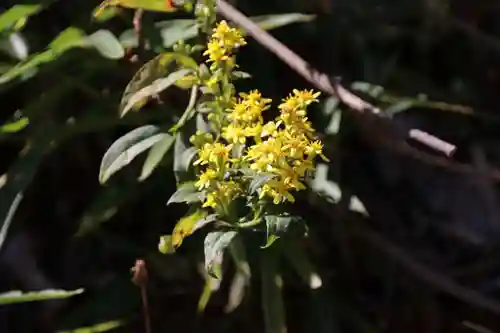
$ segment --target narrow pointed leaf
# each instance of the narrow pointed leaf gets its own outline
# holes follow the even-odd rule
[[[221,273],[215,268],[222,264],[224,252],[229,245],[233,239],[237,234],[235,231],[216,231],[208,234],[207,235],[204,242],[205,264],[205,268],[208,274],[214,278],[219,280],[221,277]]]
[[[267,215],[263,218],[265,218],[267,230],[267,242],[264,248],[266,248],[270,246],[278,239],[287,231],[289,226],[293,219],[293,217],[291,216]]]
[[[78,289],[73,291],[59,290],[47,290],[32,292],[28,292],[24,293],[20,291],[12,291],[0,294],[0,305],[12,304],[13,303],[18,303],[47,300],[60,299],[67,298],[82,293],[84,289]]]
[[[261,254],[261,272],[262,294],[262,306],[264,313],[265,328],[266,333],[287,333],[285,318],[284,302],[282,296],[282,280],[279,271],[278,255],[275,248],[265,249]]]
[[[198,202],[202,201],[205,197],[205,193],[198,191],[194,185],[194,182],[186,182],[179,186],[174,194],[168,199],[167,205],[174,203],[191,203]]]
[[[86,38],[87,42],[95,48],[103,57],[111,59],[119,59],[124,58],[125,52],[121,44],[118,40],[113,33],[108,30],[98,30],[98,31],[90,35]]]
[[[133,130],[120,138],[113,143],[103,157],[100,168],[99,179],[101,183],[105,183],[112,175],[127,165],[138,155],[148,149],[163,138],[162,133],[159,133],[159,128],[152,125],[146,125]]]
[[[141,174],[139,180],[142,181],[149,177],[155,169],[160,163],[165,155],[170,149],[174,143],[175,137],[171,135],[164,133],[159,141],[153,145],[149,152],[145,162],[143,166]]]
[[[150,97],[155,95],[163,91],[174,84],[185,76],[193,70],[187,69],[182,69],[168,75],[167,77],[155,80],[151,85],[142,88],[131,96],[123,108],[120,112],[120,115],[123,116],[135,106],[139,103]]]
[[[195,210],[195,211],[183,217],[179,220],[174,228],[172,235],[172,244],[174,248],[178,248],[182,243],[184,239],[190,235],[196,230],[195,227],[198,222],[203,219],[207,216],[207,212],[200,210]]]

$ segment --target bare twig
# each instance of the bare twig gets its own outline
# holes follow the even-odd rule
[[[381,114],[379,109],[350,92],[337,82],[333,84],[327,75],[316,70],[300,57],[253,22],[247,17],[225,1],[221,0],[217,0],[217,9],[220,14],[239,25],[258,42],[269,50],[282,60],[300,75],[310,82],[316,87],[326,93],[336,96],[353,110],[363,113],[367,110],[375,114]],[[455,146],[419,129],[413,129],[408,132],[407,136],[425,145],[443,153],[447,156],[451,156],[456,150]]]
[[[143,304],[143,309],[145,325],[145,333],[152,333],[151,326],[149,311],[149,305],[147,295],[147,289],[148,273],[147,273],[145,261],[141,259],[135,261],[135,265],[132,269],[133,274],[134,274],[132,279],[133,283],[140,287],[141,291],[141,296]]]

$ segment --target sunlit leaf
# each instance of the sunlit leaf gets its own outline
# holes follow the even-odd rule
[[[142,9],[150,11],[165,12],[173,12],[178,9],[174,6],[173,0],[106,0],[101,3],[98,9],[94,11],[94,17],[99,17],[101,13],[106,7],[113,6],[118,6],[126,8],[135,9]]]
[[[85,40],[94,47],[103,57],[111,59],[120,59],[126,54],[121,44],[118,40],[113,33],[108,30],[98,30],[98,31],[90,35]]]
[[[237,234],[235,231],[216,231],[208,233],[206,237],[204,242],[205,264],[205,268],[208,274],[216,279],[221,279],[221,274],[220,269],[217,269],[222,263],[225,249],[227,248],[233,239]]]
[[[20,20],[26,19],[26,18],[39,12],[43,8],[41,4],[19,4],[15,5],[0,15],[0,32],[5,30],[11,26],[15,24]]]
[[[195,211],[181,218],[176,224],[172,233],[172,244],[174,248],[178,248],[182,243],[184,239],[190,235],[195,231],[196,231],[195,226],[202,220],[207,216],[207,212],[202,210],[195,210]]]
[[[305,22],[309,22],[315,19],[316,15],[309,15],[298,13],[287,13],[285,14],[278,14],[266,15],[251,17],[252,21],[253,21],[263,29],[266,30],[270,30],[285,26],[294,23]]]
[[[171,254],[175,252],[175,247],[173,244],[173,236],[171,235],[165,235],[160,237],[160,240],[158,245],[158,249],[160,253],[165,254]]]
[[[221,283],[221,279],[217,279],[207,274],[206,273],[205,280],[205,284],[202,293],[198,302],[197,311],[200,312],[204,311],[213,293],[217,291],[220,287]],[[219,264],[215,270],[219,271],[221,270],[220,266]]]
[[[122,116],[124,115],[123,109],[133,107],[137,110],[146,103],[148,99],[144,98],[131,106],[130,105],[130,100],[134,95],[138,94],[141,90],[150,86],[157,80],[164,80],[167,75],[179,69],[184,68],[196,69],[197,65],[196,61],[190,57],[177,53],[167,52],[161,54],[149,61],[139,69],[125,89],[120,104],[120,108]]]
[[[13,133],[18,132],[25,128],[29,123],[29,119],[25,117],[24,117],[12,122],[8,123],[0,126],[0,133]]]
[[[61,290],[57,290],[47,290],[31,292],[13,291],[8,292],[0,294],[0,305],[12,304],[13,303],[18,303],[47,300],[60,299],[67,298],[82,293],[84,289],[79,289],[71,291]]]
[[[62,54],[68,50],[75,47],[81,47],[85,45],[84,40],[84,34],[82,30],[76,28],[70,27],[59,34],[50,44],[48,50],[38,53],[36,53],[31,56],[25,61],[18,64],[7,71],[0,76],[0,84],[6,83],[35,69],[41,65],[55,60]]]
[[[124,321],[117,320],[113,320],[113,321],[104,322],[102,323],[96,324],[92,326],[76,328],[77,329],[59,331],[56,333],[98,333],[105,332],[116,329],[117,328],[124,325]]]
[[[28,43],[24,35],[18,32],[13,33],[9,34],[8,38],[2,39],[0,37],[0,49],[2,50],[11,57],[19,61],[25,61],[28,57],[29,52],[29,48]]]
[[[159,132],[159,128],[152,125],[146,125],[133,130],[115,141],[105,153],[100,166],[99,179],[101,183],[105,183],[112,175],[127,165],[138,155],[151,147],[163,138],[163,134]]]
[[[185,76],[192,71],[189,69],[183,69],[170,74],[167,77],[155,80],[151,85],[142,88],[130,97],[123,109],[121,110],[120,115],[122,116],[124,115],[139,103],[145,100],[150,97],[155,95],[163,91]]]
[[[74,47],[78,46],[82,46],[85,44],[84,40],[85,34],[83,30],[73,27],[69,27],[63,31],[50,43],[48,48],[54,52],[58,54],[62,53],[67,50]]]

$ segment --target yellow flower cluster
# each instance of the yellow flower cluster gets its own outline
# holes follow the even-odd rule
[[[263,112],[270,108],[271,99],[263,98],[259,91],[255,90],[246,93],[240,93],[238,99],[230,97],[229,101],[234,104],[226,111],[221,111],[221,132],[215,141],[210,134],[198,132],[191,140],[198,150],[198,158],[193,164],[200,166],[202,170],[195,185],[197,189],[207,193],[202,207],[211,207],[221,214],[227,213],[227,209],[233,200],[244,193],[246,181],[237,177],[233,180],[230,176],[232,169],[249,168],[257,175],[264,173],[271,175],[270,180],[259,189],[259,199],[268,198],[275,204],[295,200],[291,192],[306,189],[302,181],[308,172],[314,169],[313,159],[318,156],[326,159],[322,153],[322,143],[314,138],[314,131],[306,113],[307,107],[318,100],[319,93],[306,90],[295,90],[279,105],[280,115],[273,121],[264,124]],[[205,53],[213,64],[212,70],[221,68],[222,63],[234,65],[234,57],[232,53],[236,48],[246,44],[239,31],[229,27],[225,21],[221,21],[214,30]],[[237,149],[243,147],[242,154],[233,154]],[[245,146],[251,141],[251,146]]]
[[[244,159],[249,162],[252,170],[274,174],[274,177],[263,186],[260,192],[260,198],[267,196],[272,198],[274,205],[286,201],[294,202],[294,196],[289,192],[306,189],[301,181],[305,176],[307,172],[314,169],[313,159],[318,155],[326,159],[322,152],[322,145],[320,141],[315,141],[313,136],[314,130],[306,115],[306,109],[311,103],[316,102],[319,94],[311,91],[303,91],[295,90],[279,107],[280,115],[275,122],[269,122],[263,126],[260,136],[266,140],[257,143],[249,148]]]
[[[209,59],[208,61],[216,64],[222,62],[226,62],[234,65],[234,58],[232,55],[233,51],[241,46],[246,45],[246,42],[238,29],[229,27],[226,21],[222,20],[213,30],[213,33],[210,40],[207,45],[207,49],[204,53],[204,55],[208,55]]]
[[[262,125],[263,121],[262,112],[266,110],[270,107],[271,99],[262,98],[261,94],[256,89],[247,94],[245,93],[240,93],[240,98],[229,111],[227,118],[230,122],[227,126],[223,128],[222,136],[229,142],[234,143],[245,144],[247,137],[255,137],[258,141],[262,130]]]
[[[195,185],[198,190],[209,190],[205,201],[202,207],[210,207],[223,210],[219,213],[224,213],[224,211],[230,203],[241,191],[240,185],[232,180],[224,180],[225,172],[229,168],[231,161],[230,154],[231,156],[232,145],[226,145],[217,142],[215,143],[205,142],[198,150],[198,159],[193,163],[196,165],[206,166],[206,169],[199,175],[198,180]]]

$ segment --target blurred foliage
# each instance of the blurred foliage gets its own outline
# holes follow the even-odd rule
[[[181,205],[167,205],[184,165],[165,152],[191,154],[168,129],[178,122],[189,103],[189,92],[175,76],[163,84],[173,85],[167,90],[155,89],[129,104],[132,95],[166,75],[154,70],[158,55],[169,54],[175,42],[197,38],[194,18],[182,12],[143,14],[140,38],[133,31],[134,10],[113,7],[92,18],[100,1],[26,1],[3,0],[0,18],[0,95],[3,101],[0,122],[1,165],[0,188],[0,219],[7,238],[0,246],[1,290],[86,290],[66,300],[0,306],[0,322],[7,332],[136,332],[144,329],[140,289],[131,282],[130,268],[137,257],[146,260],[149,278],[147,289],[153,332],[180,330],[189,332],[262,331],[286,319],[289,332],[486,332],[500,329],[497,317],[500,311],[498,273],[500,268],[497,188],[499,155],[498,146],[499,40],[498,5],[495,1],[310,0],[230,1],[239,9],[266,28],[315,67],[341,79],[364,98],[378,105],[393,122],[407,128],[419,127],[459,145],[454,159],[447,160],[420,150],[418,154],[398,150],[395,144],[403,139],[399,133],[384,139],[381,134],[391,135],[377,120],[358,120],[334,97],[323,96],[321,105],[310,112],[314,125],[322,134],[331,163],[319,165],[309,192],[299,197],[292,209],[307,222],[307,238],[286,251],[286,260],[264,255],[259,247],[244,254],[234,248],[223,284],[204,274],[202,235],[192,234],[174,256],[158,253],[158,237],[170,234],[187,209]],[[265,95],[278,101],[294,88],[310,88],[307,83],[252,39],[239,59],[241,69],[252,77],[237,84],[243,90],[257,86]],[[102,157],[119,138],[121,148],[109,154],[107,173],[99,174]],[[248,266],[270,267],[259,274],[250,274]],[[262,301],[276,320],[260,315]],[[281,300],[275,296],[281,287],[286,317],[279,310]],[[149,136],[126,137],[138,129]],[[139,100],[142,111],[134,111]],[[264,245],[258,236],[254,243]]]

